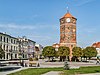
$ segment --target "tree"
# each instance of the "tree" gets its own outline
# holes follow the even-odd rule
[[[60,61],[64,61],[66,58],[66,56],[69,56],[70,51],[69,47],[62,46],[61,45],[58,49],[57,55],[60,56]]]
[[[92,47],[86,47],[83,51],[83,56],[87,58],[88,57],[90,61],[91,56],[92,57],[98,56],[97,55],[97,53],[96,48]]]
[[[43,48],[42,55],[49,58],[49,62],[50,60],[50,58],[55,56],[56,52],[54,47],[50,46],[47,46]]]
[[[82,49],[79,47],[74,47],[72,50],[72,54],[75,59],[75,61],[80,57],[82,56]]]
[[[5,53],[1,46],[0,47],[0,58],[4,57]]]

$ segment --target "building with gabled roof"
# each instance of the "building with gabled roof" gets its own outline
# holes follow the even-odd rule
[[[100,42],[95,42],[97,43],[93,43],[92,46],[93,47],[95,47],[97,51],[97,57],[100,57]]]

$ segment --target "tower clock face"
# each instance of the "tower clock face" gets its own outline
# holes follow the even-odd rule
[[[70,18],[68,18],[67,17],[66,22],[70,22]]]

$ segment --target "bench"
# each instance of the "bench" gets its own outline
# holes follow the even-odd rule
[[[29,65],[30,67],[34,66],[39,67],[40,65],[38,61],[29,61]]]

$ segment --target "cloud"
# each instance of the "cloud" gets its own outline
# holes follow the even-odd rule
[[[19,36],[25,36],[30,39],[35,41],[44,45],[49,45],[47,44],[52,45],[52,43],[53,43],[58,40],[56,36],[59,34],[55,31],[59,31],[58,30],[60,26],[56,24],[52,25],[48,24],[50,25],[46,24],[42,24],[28,25],[21,25],[19,24],[11,23],[9,24],[0,24],[0,31],[2,32],[6,32],[11,35],[16,37]],[[57,35],[54,35],[55,34]]]
[[[77,0],[73,2],[77,3],[76,4],[76,6],[82,6],[91,2],[96,1],[94,0],[79,0],[81,1]]]
[[[48,45],[52,45],[54,43],[58,43],[59,41],[59,36],[56,36],[60,34],[53,35],[55,34],[51,34],[47,32],[44,34],[37,34],[39,33],[35,34],[27,34],[27,38],[29,38],[37,42],[38,43],[45,45],[44,46]]]
[[[0,24],[0,28],[4,28],[15,29],[23,29],[21,30],[26,29],[35,29],[35,27],[30,25],[19,25],[12,23],[10,24]]]
[[[84,31],[88,33],[92,33],[96,32],[96,28],[89,28],[91,29],[85,28]]]
[[[26,37],[35,38],[44,38],[44,37],[48,39],[52,39],[51,38],[47,36],[43,36],[35,35],[31,36],[33,35],[29,35]]]
[[[82,6],[86,4],[90,3],[94,1],[97,1],[95,0],[69,0],[69,3],[76,6]]]
[[[41,35],[33,34],[35,35],[27,35],[28,38],[37,42],[38,43],[44,45],[42,46],[53,45],[51,44],[56,43],[54,42],[58,40],[51,36],[47,36],[43,35],[45,36]]]
[[[42,24],[30,25],[23,25],[12,23],[8,24],[0,24],[0,28],[3,28],[8,29],[6,28],[13,29],[19,29],[23,30],[27,29],[27,30],[40,29],[50,28],[54,29],[58,29],[59,28],[56,24],[54,25]]]

